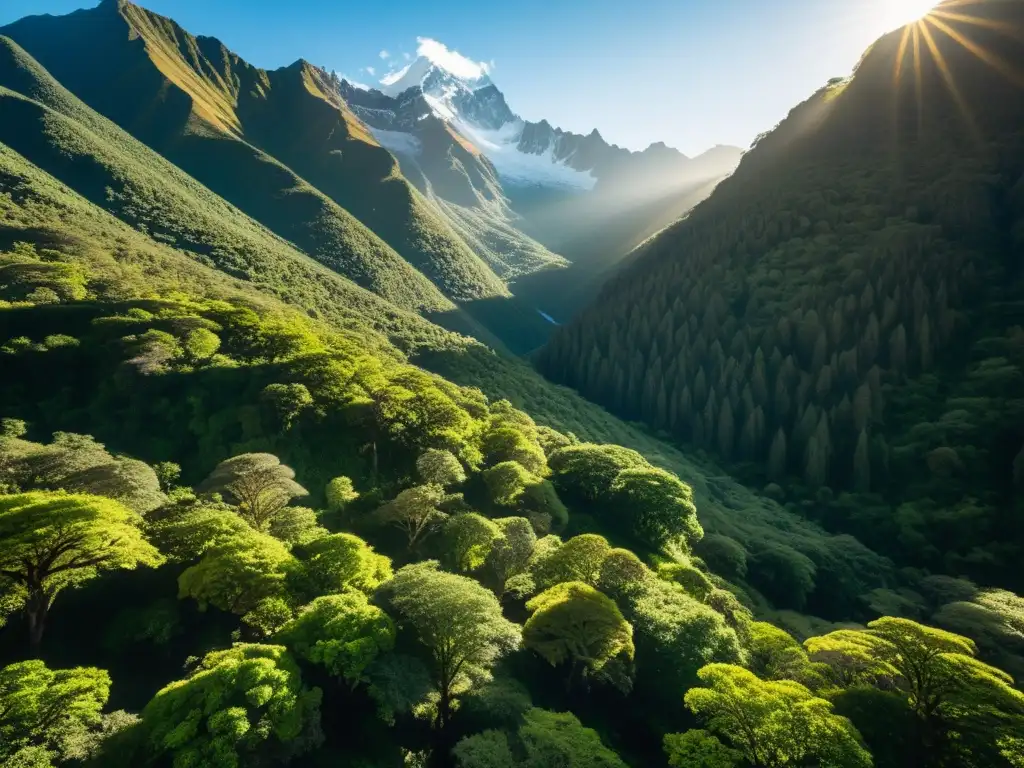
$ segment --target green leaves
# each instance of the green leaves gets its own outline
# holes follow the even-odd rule
[[[352,588],[369,594],[392,576],[391,559],[375,552],[371,546],[357,536],[345,533],[338,533],[320,537],[298,548],[296,552],[301,559],[301,564],[295,567],[289,575],[290,581],[296,591],[310,598],[331,593],[340,593]]]
[[[417,637],[430,662],[434,684],[439,694],[438,725],[444,728],[450,716],[451,703],[457,687],[468,687],[471,677],[487,676],[491,667],[500,657],[519,646],[521,636],[519,627],[505,619],[496,597],[471,579],[439,571],[436,562],[428,561],[402,568],[378,590],[378,597],[401,627],[408,629]]]
[[[101,712],[109,696],[110,678],[104,670],[83,667],[63,670],[50,670],[42,661],[34,660],[12,664],[0,670],[0,761],[6,765],[27,759],[30,752],[64,752],[81,733],[99,725]],[[40,765],[51,765],[48,759]]]
[[[178,578],[179,598],[191,597],[199,602],[201,609],[211,604],[220,609],[241,615],[253,610],[262,599],[284,594],[287,573],[295,567],[295,560],[284,544],[270,536],[251,530],[227,539],[222,543],[208,549],[200,562],[184,571]]]
[[[671,768],[692,768],[697,765],[703,768],[733,768],[738,765],[742,759],[742,752],[731,749],[722,744],[716,737],[702,730],[696,729],[682,733],[666,734],[664,738],[664,748]]]
[[[866,631],[844,630],[808,640],[805,644],[814,659],[828,663],[839,683],[847,686],[862,680],[873,681],[880,677],[903,693],[910,709],[924,724],[926,732],[939,734],[939,742],[927,746],[934,750],[952,749],[955,741],[981,762],[995,759],[993,735],[1010,734],[1024,725],[1024,694],[1014,688],[1012,676],[974,658],[975,646],[969,639],[944,630],[922,625],[907,619],[885,617],[869,623]]]
[[[117,501],[96,496],[67,494],[62,492],[36,492],[10,496],[0,496],[0,591],[21,591],[25,594],[31,641],[36,647],[41,640],[49,607],[61,589],[83,583],[105,570],[132,569],[140,565],[156,566],[163,562],[159,552],[145,540],[139,526],[141,519]]]
[[[324,665],[330,673],[346,681],[352,687],[365,680],[365,670],[381,654],[393,650],[396,632],[394,622],[378,607],[369,604],[365,595],[358,592],[348,591],[341,594],[319,597],[301,609],[296,617],[283,627],[275,637],[276,641],[287,646],[298,656],[312,662]]]
[[[613,661],[626,668],[607,675],[614,683],[628,690],[629,664],[633,660],[634,651],[631,626],[623,617],[614,601],[588,585],[580,582],[560,583],[533,598],[526,605],[532,614],[524,626],[523,643],[554,666],[570,662],[573,669],[581,664],[584,676],[602,674],[606,665]]]
[[[710,664],[697,674],[706,687],[691,688],[685,695],[686,705],[714,731],[726,737],[751,763],[772,768],[811,759],[824,768],[845,768],[872,765],[871,755],[861,746],[858,732],[846,719],[833,714],[829,701],[815,697],[803,685],[790,681],[763,681],[745,669],[727,664]]]
[[[210,653],[188,677],[167,686],[157,693],[142,711],[142,727],[145,737],[139,757],[143,760],[167,756],[180,766],[237,766],[257,758],[284,761],[317,745],[322,739],[319,722],[320,690],[304,688],[298,668],[283,646],[238,644],[229,650]]]

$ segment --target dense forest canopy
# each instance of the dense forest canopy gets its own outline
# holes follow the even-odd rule
[[[1024,764],[1024,604],[1012,571],[1020,503],[1009,445],[1021,440],[1012,253],[1016,252],[1017,102],[944,44],[951,71],[973,82],[981,145],[966,144],[928,69],[921,126],[949,118],[902,153],[901,186],[880,159],[871,78],[886,76],[900,36],[879,42],[852,81],[819,94],[749,153],[737,176],[608,286],[603,315],[591,311],[560,335],[543,360],[548,372],[681,441],[690,440],[766,490],[764,495],[534,374],[529,368],[407,310],[433,289],[391,282],[401,307],[345,278],[347,268],[314,260],[79,101],[14,41],[0,39],[0,104],[12,106],[0,136],[0,765],[27,768],[54,766],[439,766],[456,768],[643,767],[1018,768]],[[1020,4],[990,0],[972,10],[1007,24]],[[742,177],[770,171],[783,180],[767,192]],[[841,138],[849,167],[820,162]],[[793,125],[825,119],[809,139]],[[612,384],[590,391],[590,370]]]

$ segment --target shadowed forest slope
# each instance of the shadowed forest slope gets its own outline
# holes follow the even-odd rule
[[[719,456],[754,484],[763,485],[830,529],[852,533],[904,564],[1020,588],[1024,547],[1024,275],[1020,254],[1024,251],[1024,3],[997,1],[949,5],[874,44],[850,80],[834,82],[800,106],[746,155],[737,172],[687,218],[645,245],[635,264],[610,282],[590,309],[556,335],[539,360],[543,371],[625,417],[642,419],[660,432]]]

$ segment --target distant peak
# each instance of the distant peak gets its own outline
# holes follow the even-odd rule
[[[99,9],[105,9],[119,11],[131,5],[130,0],[101,0],[98,6]]]
[[[391,72],[379,80],[380,90],[388,95],[395,96],[410,88],[424,85],[428,78],[434,79],[439,76],[449,82],[453,81],[466,90],[475,91],[492,85],[489,77],[490,65],[483,62],[476,62],[448,48],[444,44],[430,38],[418,38],[419,45],[416,58],[402,68]]]

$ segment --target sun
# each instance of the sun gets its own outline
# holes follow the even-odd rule
[[[883,0],[884,4],[882,10],[885,26],[890,29],[898,29],[910,24],[920,21],[931,13],[939,4],[939,0]]]

